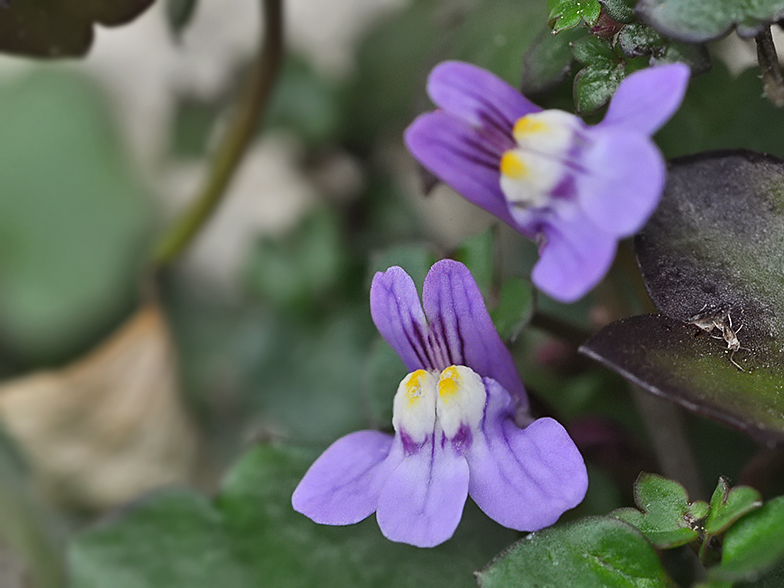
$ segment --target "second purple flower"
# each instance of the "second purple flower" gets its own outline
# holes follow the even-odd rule
[[[580,118],[559,110],[542,110],[503,81],[481,68],[463,62],[445,62],[436,67],[429,77],[428,92],[439,110],[422,115],[407,129],[405,139],[409,150],[424,166],[466,198],[501,219],[526,236],[541,242],[540,258],[531,275],[536,286],[553,298],[569,303],[581,297],[600,281],[612,264],[618,239],[637,233],[657,205],[664,186],[666,164],[650,137],[678,109],[689,79],[689,68],[680,64],[657,67],[632,74],[621,83],[610,104],[605,119],[596,126],[587,126]]]

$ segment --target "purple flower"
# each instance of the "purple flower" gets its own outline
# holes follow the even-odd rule
[[[404,137],[409,150],[424,166],[465,197],[541,244],[540,258],[531,275],[536,286],[556,299],[569,303],[581,297],[600,281],[611,265],[618,239],[637,233],[657,205],[666,179],[663,159],[650,137],[678,108],[688,83],[689,71],[685,65],[676,64],[647,69],[630,75],[620,85],[602,122],[589,128],[580,118],[560,110],[542,110],[493,74],[467,63],[447,62],[438,65],[429,76],[428,91],[439,110],[419,116],[407,130]]]
[[[554,523],[563,512],[577,505],[585,496],[588,480],[583,460],[565,429],[552,418],[541,418],[520,429],[515,423],[516,410],[527,412],[526,396],[510,355],[495,330],[475,281],[465,266],[450,259],[435,263],[425,279],[422,308],[412,279],[398,266],[376,275],[371,288],[371,313],[380,332],[401,357],[410,372],[399,385],[394,400],[394,437],[377,431],[357,431],[338,440],[317,459],[296,489],[292,498],[293,508],[321,524],[342,525],[357,523],[376,511],[380,531],[389,539],[422,547],[436,546],[452,536],[460,520],[468,494],[486,514],[504,526],[523,531],[534,531]]]

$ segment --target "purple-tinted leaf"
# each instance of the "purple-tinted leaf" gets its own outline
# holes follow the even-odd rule
[[[98,24],[110,26],[123,24],[133,19],[151,5],[154,0],[8,0],[0,6],[0,52],[47,58],[71,57],[83,55],[88,51],[93,39],[93,25]]]
[[[648,390],[679,403],[689,409],[727,422],[770,444],[784,441],[784,396],[780,393],[784,374],[784,188],[784,162],[770,156],[744,151],[707,153],[674,161],[671,166],[661,205],[636,240],[636,253],[651,298],[663,315],[636,317],[606,327],[585,344],[583,351]]]

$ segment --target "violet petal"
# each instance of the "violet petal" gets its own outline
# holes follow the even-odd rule
[[[612,129],[603,132],[592,132],[592,145],[582,154],[581,162],[589,172],[575,176],[578,194],[578,204],[596,227],[608,233],[621,237],[632,235],[640,229],[657,206],[664,187],[666,172],[664,160],[656,147],[648,137],[638,133]]]
[[[483,434],[476,435],[466,456],[470,470],[469,493],[478,506],[490,517],[504,526],[522,531],[534,531],[555,523],[563,512],[578,505],[585,496],[588,480],[585,464],[576,446],[563,427],[552,418],[540,418],[524,429],[518,428],[512,421],[512,405],[510,397],[497,382],[484,378],[488,395],[485,419],[482,425]]]
[[[319,524],[346,525],[361,521],[376,510],[381,489],[390,472],[402,457],[402,450],[396,456],[390,454],[394,437],[379,432],[366,430],[353,433],[338,439],[313,463],[297,487],[292,497],[293,508]]]
[[[446,258],[434,264],[425,280],[423,292],[423,306],[431,328],[436,334],[436,340],[446,345],[446,355],[451,365],[465,365],[481,375],[495,379],[516,398],[518,408],[527,409],[527,397],[510,352],[500,338],[488,313],[481,293],[470,271],[463,264]]]
[[[511,135],[501,140],[497,137],[493,140],[485,133],[462,120],[443,111],[436,111],[421,115],[407,128],[404,138],[407,147],[414,157],[427,169],[471,202],[510,224],[515,224],[508,212],[506,201],[500,187],[500,162],[502,153],[513,146]]]
[[[540,250],[540,258],[532,272],[532,280],[538,288],[554,299],[567,303],[572,302],[582,297],[602,279],[611,265],[615,254],[617,243],[616,237],[598,229],[578,210],[573,210],[570,219],[554,216],[541,228],[546,237],[546,243]]]
[[[459,523],[468,492],[469,472],[465,457],[456,453],[449,443],[442,444],[441,439],[436,443],[428,442],[414,454],[406,456],[391,475],[382,490],[378,501],[377,518],[380,529],[388,539],[421,547],[432,547],[450,539]]]
[[[612,99],[605,118],[597,127],[606,128],[613,126],[621,126],[628,130],[635,131],[650,135],[657,131],[678,109],[685,93],[689,81],[690,69],[684,64],[670,64],[647,69],[634,73],[622,81]]]
[[[413,371],[420,368],[433,369],[426,340],[428,329],[416,287],[412,279],[402,268],[395,266],[383,272],[377,272],[373,279],[370,292],[370,307],[373,320],[380,333],[402,359],[408,371]]]
[[[514,88],[490,72],[471,64],[457,61],[447,61],[435,66],[428,79],[428,92],[435,105],[477,127],[491,127],[510,136],[513,125],[520,118],[532,112],[539,112],[541,108],[532,103]]]

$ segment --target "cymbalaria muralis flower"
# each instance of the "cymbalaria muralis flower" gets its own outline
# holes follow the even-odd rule
[[[495,215],[526,236],[541,242],[540,258],[531,275],[536,286],[553,298],[569,303],[581,297],[599,282],[611,265],[619,239],[636,233],[656,208],[665,183],[665,163],[650,136],[667,121],[679,106],[689,79],[689,68],[679,63],[639,71],[622,80],[601,123],[591,127],[572,114],[556,110],[542,110],[503,81],[481,68],[463,62],[446,62],[437,66],[429,76],[428,93],[439,110],[421,115],[408,128],[404,137],[409,150],[425,167],[473,203]]]
[[[563,512],[579,504],[587,489],[587,473],[581,456],[565,429],[552,418],[540,418],[521,428],[514,423],[516,414],[527,415],[527,399],[511,356],[495,330],[477,286],[467,268],[458,262],[443,259],[432,267],[425,281],[422,306],[412,279],[399,266],[375,275],[371,289],[371,312],[376,326],[410,371],[398,387],[393,406],[394,436],[371,430],[354,432],[333,443],[310,468],[292,496],[293,507],[319,524],[353,525],[375,512],[380,529],[387,538],[421,547],[435,546],[450,538],[458,525],[468,494],[489,517],[505,526],[523,531],[534,531],[553,524]]]

